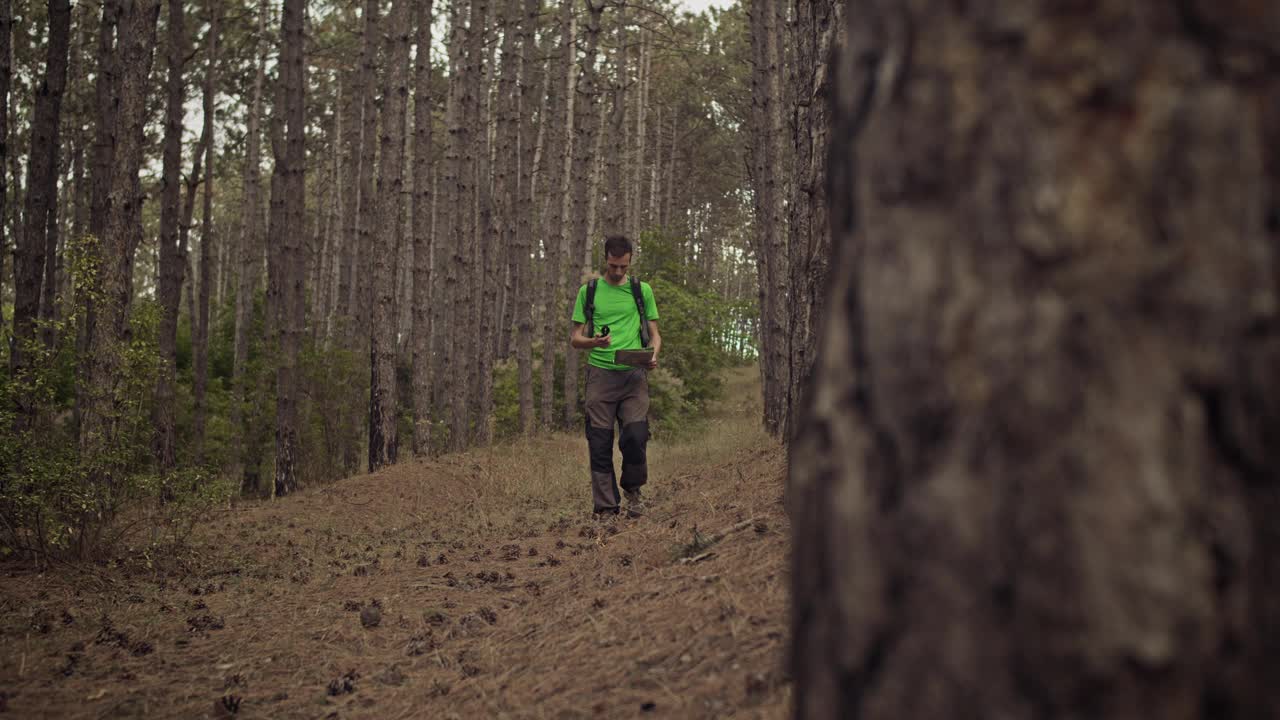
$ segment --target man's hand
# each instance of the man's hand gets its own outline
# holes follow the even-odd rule
[[[611,334],[592,338],[591,339],[592,347],[605,348],[609,347],[611,343]]]
[[[658,366],[658,353],[656,349],[650,361],[647,366],[649,370],[655,370]]]

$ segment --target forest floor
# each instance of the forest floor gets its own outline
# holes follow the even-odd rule
[[[758,372],[745,368],[728,372],[725,399],[691,438],[650,443],[649,511],[643,518],[600,524],[591,519],[585,440],[568,434],[510,443],[426,462],[409,462],[272,501],[238,503],[200,521],[180,550],[154,556],[138,548],[104,564],[59,566],[47,572],[0,567],[0,711],[16,717],[486,718],[685,717],[782,718],[789,710],[790,686],[786,671],[788,526],[783,505],[784,451],[761,431]]]

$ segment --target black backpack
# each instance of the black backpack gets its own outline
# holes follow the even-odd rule
[[[649,348],[651,340],[641,285],[639,280],[635,276],[630,276],[630,288],[637,307],[640,320],[640,339],[644,348]],[[594,337],[594,297],[599,278],[594,278],[588,281],[584,306],[584,312],[586,328],[586,337]]]

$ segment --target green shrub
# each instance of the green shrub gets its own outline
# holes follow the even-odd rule
[[[90,457],[80,452],[74,389],[80,366],[75,347],[83,300],[98,292],[87,238],[73,244],[70,267],[78,302],[60,304],[69,310],[66,317],[37,327],[36,338],[24,348],[32,362],[16,376],[5,375],[0,386],[0,558],[17,555],[45,562],[55,557],[96,555],[108,552],[120,541],[143,529],[152,532],[152,543],[177,541],[208,504],[225,500],[230,490],[195,467],[164,474],[157,473],[153,456],[152,400],[160,366],[158,343],[160,309],[153,299],[139,299],[131,305],[128,334],[105,351],[118,355],[119,369],[109,388],[98,388],[110,432],[109,442]],[[58,340],[46,347],[40,337],[48,329]]]
[[[494,404],[495,440],[519,435],[519,376],[518,365],[514,357],[494,364]],[[533,349],[532,380],[535,423],[541,422],[540,413],[542,391],[542,343],[535,343]],[[553,375],[555,392],[552,414],[555,421],[554,426],[559,427],[563,412],[564,354],[558,354]],[[569,348],[566,340],[565,349]]]

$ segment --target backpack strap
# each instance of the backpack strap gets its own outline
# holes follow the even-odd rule
[[[594,298],[597,286],[598,278],[591,278],[587,284],[584,306],[584,311],[586,330],[586,337],[590,338],[594,336]]]
[[[630,283],[632,294],[637,306],[640,322],[640,338],[642,343],[642,347],[646,348],[650,347],[651,341],[641,283],[636,277],[630,276]]]

